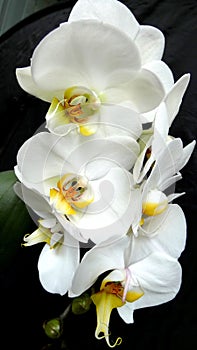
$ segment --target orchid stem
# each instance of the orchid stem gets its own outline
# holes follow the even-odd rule
[[[66,318],[71,308],[71,303],[70,303],[59,317],[61,320],[62,321]]]

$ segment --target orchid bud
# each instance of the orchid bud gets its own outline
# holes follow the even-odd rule
[[[58,339],[61,335],[63,331],[63,324],[60,318],[54,318],[56,319],[52,319],[46,322],[44,322],[43,327],[46,335],[50,338],[54,339]]]
[[[90,309],[90,304],[91,306],[92,301],[88,293],[85,293],[80,296],[74,299],[73,298],[72,305],[72,312],[75,314],[82,314],[86,312]]]

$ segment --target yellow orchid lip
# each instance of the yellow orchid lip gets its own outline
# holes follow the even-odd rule
[[[93,302],[96,306],[97,320],[97,325],[95,333],[95,337],[98,339],[102,339],[105,338],[107,343],[109,347],[113,348],[117,345],[121,344],[122,340],[120,337],[117,338],[114,344],[110,344],[109,337],[109,325],[110,317],[111,313],[114,308],[120,307],[124,304],[121,299],[114,294],[109,293],[105,290],[103,290],[92,295],[91,298]]]
[[[50,200],[51,204],[53,204],[57,210],[61,212],[64,215],[73,215],[76,213],[74,209],[71,206],[66,200],[62,193],[56,189],[55,188],[51,188],[53,189],[50,189]]]
[[[82,209],[88,206],[92,202],[94,198],[90,187],[86,178],[75,174],[67,174],[63,175],[57,184],[57,188],[50,188],[50,201],[53,206],[64,215],[75,215],[77,210]]]
[[[109,325],[110,317],[111,313],[114,308],[122,307],[126,302],[133,302],[142,297],[144,293],[141,289],[137,287],[127,290],[127,286],[123,287],[120,281],[115,282],[104,279],[101,285],[100,291],[92,295],[91,298],[93,302],[96,306],[97,320],[97,325],[95,333],[95,337],[98,339],[102,339],[105,338],[108,346],[112,348],[122,343],[122,338],[120,337],[117,338],[114,344],[111,344],[109,340]]]

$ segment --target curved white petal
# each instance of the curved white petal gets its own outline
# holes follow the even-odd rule
[[[179,110],[180,106],[182,102],[183,97],[188,85],[190,80],[190,74],[185,74],[174,84],[168,93],[165,99],[165,103],[167,108],[169,121],[169,126],[171,125]]]
[[[132,166],[137,157],[139,151],[139,147],[136,141],[132,138],[128,136],[122,136],[114,135],[103,138],[98,137],[94,136],[87,139],[87,137],[83,138],[83,142],[79,143],[71,153],[65,160],[69,164],[75,169],[75,173],[81,174],[86,176],[90,181],[95,180],[103,176],[113,167],[117,167],[117,166],[125,168],[129,170]],[[65,142],[65,148],[67,143]]]
[[[142,125],[140,121],[140,117],[138,113],[134,111],[129,108],[119,105],[113,104],[102,104],[100,112],[100,122],[103,127],[108,127],[110,126],[113,133],[117,133],[119,135],[123,134],[131,136],[133,139],[137,140],[141,134],[142,132]]]
[[[93,0],[78,0],[73,8],[71,12],[68,20],[69,22],[84,19],[96,19],[102,22],[107,23],[113,25],[121,30],[131,37],[131,39],[134,39],[139,29],[139,25],[133,14],[131,12],[126,6],[119,1],[115,0],[107,0],[109,1],[101,0],[97,1]]]
[[[69,232],[70,235],[75,239],[80,242],[87,243],[88,240],[83,237],[79,229],[63,215],[57,212],[54,213],[58,221],[64,229],[65,231]]]
[[[14,186],[14,190],[19,197],[24,201],[26,205],[32,209],[39,217],[44,218],[48,218],[52,216],[51,207],[46,199],[38,193],[25,187],[22,183],[16,182]],[[55,216],[54,219],[55,221]]]
[[[44,184],[44,180],[61,174],[63,170],[63,166],[65,165],[64,160],[70,153],[74,146],[74,138],[73,144],[68,140],[67,146],[65,149],[65,143],[63,139],[59,138],[55,135],[45,132],[41,132],[33,136],[26,141],[19,150],[17,156],[17,164],[19,171],[21,175],[22,182],[28,187],[32,187],[36,189],[40,192],[48,195],[48,186],[46,189]],[[55,183],[57,183],[57,178],[51,185],[55,186]],[[68,173],[68,169],[64,170]]]
[[[166,255],[158,253],[153,253],[153,254],[133,265],[131,265],[130,269],[137,279],[140,284],[140,287],[144,290],[144,295],[136,301],[132,303],[127,302],[126,304],[117,310],[121,318],[127,323],[134,323],[133,314],[135,309],[147,307],[154,306],[167,302],[173,299],[179,291],[181,283],[181,277],[182,273],[180,264],[174,259]]]
[[[126,235],[124,238],[113,237],[109,240],[97,245],[86,253],[83,258],[77,270],[73,279],[71,291],[72,296],[76,296],[79,295],[92,286],[99,276],[106,271],[118,268],[124,268],[124,251],[128,243],[129,239]]]
[[[164,189],[166,189],[175,184],[175,183],[181,179],[182,179],[182,176],[179,172],[175,175],[171,176],[167,178],[166,179],[166,180],[161,183],[159,187],[160,187],[160,191],[162,191],[162,192],[166,190]],[[169,195],[168,196],[169,198]]]
[[[136,76],[136,78],[129,83],[127,87],[130,97],[131,102],[135,105],[135,109],[139,112],[142,113],[148,112],[156,108],[160,103],[165,96],[164,88],[162,83],[155,73],[143,68]]]
[[[61,100],[63,97],[62,91],[51,91],[44,89],[39,88],[37,84],[35,82],[32,77],[31,68],[30,66],[22,68],[17,68],[16,71],[16,77],[19,84],[22,89],[28,93],[43,100],[50,103],[54,96],[55,96]]]
[[[183,147],[183,144],[181,139],[177,138],[171,141],[160,155],[158,158],[158,171],[160,174],[160,179],[159,184],[161,184],[165,181],[170,177],[174,175],[178,172],[185,166],[189,159],[192,153],[195,146],[196,142],[195,140],[189,143],[187,146]],[[155,173],[156,175],[157,171],[156,169]]]
[[[156,27],[145,25],[141,25],[135,39],[135,42],[139,49],[142,60],[142,65],[146,64],[147,62],[155,60],[159,60],[162,58],[165,44],[165,41],[163,33],[158,29]]]
[[[119,237],[127,233],[131,223],[131,215],[132,195],[131,188],[133,187],[131,174],[123,169],[119,168],[112,168],[105,176],[100,179],[93,181],[90,183],[93,190],[94,200],[88,207],[84,213],[74,215],[69,217],[72,222],[80,229],[84,237],[92,240],[95,244],[106,240],[115,235],[119,236]]]
[[[34,191],[27,188],[23,184],[16,182],[14,186],[14,189],[17,195],[24,201],[26,205],[32,209],[37,216],[35,219],[37,224],[38,219],[42,218],[42,226],[50,228],[54,227],[57,220],[61,224],[62,228],[66,231],[75,239],[82,242],[87,242],[81,234],[79,229],[68,220],[65,216],[53,211],[52,214],[52,209],[47,199],[42,196],[34,190]],[[31,211],[31,217],[34,219],[33,213]]]
[[[65,23],[45,36],[36,48],[32,57],[32,74],[36,84],[42,89],[51,91],[62,90],[64,91],[71,86],[85,86],[100,92],[106,88],[111,86],[120,84],[133,78],[140,67],[140,58],[138,50],[136,46],[125,33],[110,25],[95,20],[84,20],[75,22]]]
[[[166,145],[162,152],[158,156],[153,168],[152,168],[151,172],[144,185],[143,192],[144,190],[144,196],[146,196],[148,189],[148,191],[155,188],[160,188],[166,180],[176,174],[180,169],[180,164],[182,160],[183,148],[182,142],[181,139],[177,138],[178,139],[173,139],[171,142]]]
[[[105,140],[101,139],[95,140],[89,143],[85,144],[83,148],[81,146],[81,156],[78,161],[78,165],[82,164],[81,165],[81,173],[85,175],[90,181],[101,179],[110,169],[114,167],[118,167],[130,170],[135,162],[139,153],[139,147],[138,142],[127,136],[111,136]],[[89,161],[80,162],[83,158],[83,153],[86,153],[89,157]],[[75,160],[73,153],[72,164]],[[94,149],[94,147],[96,151],[98,150],[96,155]],[[93,153],[92,157],[91,158],[90,153]],[[78,154],[75,155],[78,156]]]
[[[186,165],[189,160],[189,159],[191,156],[193,151],[196,144],[196,140],[194,140],[191,142],[183,148],[183,155],[179,165],[179,170],[180,170]]]
[[[135,309],[140,309],[138,308],[153,306],[161,304],[171,300],[175,297],[179,290],[180,289],[182,273],[181,267],[178,261],[166,254],[155,252],[144,259],[130,266],[131,271],[137,279],[140,286],[144,292],[144,295],[139,299],[133,303]]]
[[[125,323],[129,324],[134,322],[133,313],[134,313],[135,305],[134,303],[127,303],[121,307],[117,308],[117,310],[120,316],[124,321]]]
[[[156,113],[155,118],[153,125],[154,127],[153,131],[153,135],[148,141],[144,149],[141,153],[136,162],[134,166],[133,172],[134,178],[137,182],[141,182],[144,177],[150,169],[153,163],[158,157],[166,146],[167,142],[169,127],[168,117],[166,105],[163,101],[159,106]],[[146,158],[146,153],[147,149],[151,146],[151,151],[150,156],[147,160]],[[144,162],[145,159],[145,164]]]
[[[153,139],[151,152],[153,152],[154,156],[156,156],[162,151],[164,146],[166,145],[167,141],[168,134],[169,130],[169,126],[168,115],[166,106],[164,102],[162,102],[158,108],[154,122],[154,135]]]
[[[165,62],[158,60],[154,60],[152,61],[147,63],[142,67],[144,68],[151,72],[155,74],[161,82],[163,86],[165,93],[168,93],[171,88],[173,87],[174,83],[174,79],[173,74],[171,70]]]
[[[148,149],[151,145],[153,137],[152,137],[150,133],[150,135],[147,139],[147,140],[143,138],[143,134],[140,140],[144,148],[143,149],[139,155],[134,165],[133,169],[133,173],[134,181],[137,183],[141,182],[142,179],[144,175],[143,167],[144,161],[146,154],[146,153]],[[150,156],[151,160],[152,160],[151,154]],[[146,166],[146,163],[145,164]]]
[[[57,293],[61,295],[66,294],[70,287],[72,283],[72,279],[77,268],[79,263],[79,250],[78,243],[72,237],[65,233],[64,243],[62,245],[52,249],[47,245],[45,245],[41,253],[39,258],[38,265],[39,275],[40,281],[44,289],[51,293]]]
[[[143,225],[139,229],[139,233],[137,238],[133,237],[133,253],[132,257],[133,261],[144,258],[154,251],[163,252],[177,259],[181,254],[185,247],[186,241],[186,222],[184,214],[181,208],[176,204],[169,204],[167,210],[162,214],[152,217],[146,218]]]

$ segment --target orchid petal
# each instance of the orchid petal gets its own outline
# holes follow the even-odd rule
[[[158,305],[169,301],[173,299],[179,291],[181,283],[181,267],[178,261],[166,254],[160,252],[158,253],[155,252],[144,259],[134,264],[132,264],[130,268],[132,273],[134,274],[138,281],[140,286],[144,292],[143,297],[134,302],[135,304],[135,309],[152,306]]]
[[[151,62],[145,65],[144,67],[150,70],[159,76],[167,95],[165,97],[163,101],[165,102],[168,114],[168,123],[169,127],[170,127],[174,119],[177,115],[185,92],[189,83],[190,78],[190,74],[184,74],[174,85],[172,74],[170,70],[167,65],[165,65],[162,61],[158,61],[158,63],[154,62]],[[144,114],[141,118],[143,122],[147,121],[151,122],[154,120],[157,109],[155,110]]]
[[[132,166],[137,157],[139,150],[139,146],[135,140],[128,136],[115,136],[108,137],[104,139],[102,138],[91,138],[84,142],[80,144],[75,149],[67,159],[67,162],[71,164],[75,170],[75,173],[79,173],[83,174],[90,180],[95,180],[102,177],[108,172],[110,168],[119,166],[125,168],[129,170]]]
[[[97,245],[86,253],[76,271],[73,281],[71,291],[74,296],[79,295],[89,288],[95,282],[99,275],[106,271],[111,270],[117,268],[124,268],[124,251],[130,239],[126,236],[122,238],[114,237],[110,239]],[[99,265],[97,259],[99,256]]]
[[[133,313],[135,309],[159,305],[169,301],[173,299],[176,295],[180,288],[181,280],[181,267],[177,260],[172,258],[165,254],[157,253],[153,253],[144,259],[130,266],[130,270],[135,276],[144,292],[143,297],[139,299],[132,303],[128,303],[120,308],[117,309],[119,314],[123,320],[127,323],[133,323]]]
[[[119,316],[123,319],[125,323],[129,324],[134,322],[133,313],[134,313],[135,305],[134,303],[126,303],[126,304],[122,306],[123,307],[117,309]]]
[[[173,193],[169,195],[168,196],[168,203],[172,202],[175,198],[176,199],[185,194],[185,192],[181,192],[183,193]]]
[[[133,239],[133,245],[134,243],[132,261],[142,259],[146,256],[155,251],[159,251],[164,252],[177,259],[181,254],[185,247],[186,241],[186,223],[184,214],[180,206],[176,204],[170,204],[165,212],[157,216],[145,219],[144,223],[139,229],[139,233],[138,237]]]
[[[22,89],[28,93],[43,100],[47,102],[51,102],[54,96],[59,97],[61,100],[63,97],[62,92],[57,90],[55,91],[51,91],[44,89],[39,88],[38,86],[33,79],[32,75],[31,68],[30,66],[22,68],[17,68],[16,71],[16,77],[19,84]]]
[[[144,194],[146,197],[146,192],[148,188],[148,191],[155,188],[155,187],[160,188],[160,184],[162,186],[163,182],[165,182],[167,178],[168,178],[174,175],[180,170],[179,167],[181,157],[182,153],[181,151],[182,149],[182,143],[181,139],[178,138],[173,140],[168,144],[167,144],[163,151],[158,157],[146,182],[144,186]]]
[[[140,57],[136,45],[131,41],[129,37],[115,27],[92,20],[84,20],[75,22],[65,23],[45,36],[36,48],[32,57],[32,72],[35,82],[41,89],[45,89],[50,91],[63,90],[63,91],[72,86],[85,86],[90,89],[93,87],[99,91],[111,86],[120,84],[133,78],[140,67]],[[119,48],[117,55],[117,47]]]
[[[54,214],[57,218],[58,221],[64,229],[66,231],[74,238],[78,241],[82,242],[87,243],[87,239],[84,239],[79,229],[72,223],[63,215],[57,212],[54,213]]]
[[[101,126],[105,127],[107,128],[111,126],[110,131],[115,133],[119,135],[124,134],[129,136],[137,140],[140,136],[142,132],[142,126],[140,121],[139,114],[135,111],[134,111],[129,108],[123,106],[110,104],[106,105],[107,104],[102,104],[101,109],[101,113],[100,120]]]
[[[164,146],[166,145],[169,129],[168,117],[166,105],[163,101],[158,108],[155,119],[154,124],[154,136],[152,144],[152,148],[151,151],[156,155],[157,155],[162,151]]]
[[[14,190],[19,197],[24,201],[26,205],[32,209],[39,217],[46,218],[50,218],[52,215],[51,211],[51,207],[46,198],[43,197],[38,193],[27,188],[22,184],[18,182],[16,182],[14,186]],[[55,223],[55,218],[54,220],[54,225]]]
[[[191,156],[193,151],[196,144],[196,140],[194,140],[191,142],[183,148],[182,157],[179,162],[178,167],[180,171],[185,165],[186,165],[189,160]]]
[[[46,119],[46,125],[50,132],[57,133],[56,130],[58,127],[63,125],[65,128],[64,134],[69,131],[72,125],[72,123],[70,126],[70,122],[68,117],[66,117],[65,112],[64,106],[62,104],[55,96],[52,100],[50,107],[45,117]]]
[[[66,158],[66,154],[70,154],[72,147],[70,142],[68,142],[66,150],[64,146],[63,139],[57,138],[56,135],[53,135],[46,132],[41,132],[27,140],[22,146],[19,150],[17,156],[17,164],[18,170],[16,171],[21,173],[22,181],[28,188],[32,186],[40,192],[49,195],[49,189],[56,186],[57,180],[56,178],[49,186],[49,187],[45,188],[43,181],[48,178],[51,178],[55,176],[60,175],[63,169],[62,159]],[[47,164],[53,164],[53,166],[47,166]],[[65,172],[68,172],[68,166],[65,170]],[[69,167],[69,171],[72,169]]]
[[[73,21],[77,21],[83,19],[96,19],[102,22],[110,24],[116,27],[131,37],[131,39],[134,39],[139,29],[139,25],[133,14],[131,12],[125,5],[118,1],[114,0],[108,0],[107,2],[104,0],[100,0],[96,2],[95,0],[78,0],[72,9],[68,20],[69,22]],[[124,21],[121,19],[124,18]]]
[[[160,80],[166,93],[172,88],[174,83],[174,79],[173,74],[171,70],[165,62],[159,60],[155,60],[150,62],[149,62],[144,65],[143,68],[148,69],[146,70],[150,71],[156,75]]]
[[[163,180],[161,185],[160,183],[160,187],[159,185],[161,191],[164,191],[181,179],[182,179],[182,175],[179,173],[177,174],[172,176],[168,178],[164,181]]]
[[[160,60],[162,58],[164,49],[165,41],[163,33],[158,29],[152,26],[145,25],[141,25],[135,39],[135,42],[138,47],[139,50],[142,58],[142,65],[150,61],[156,60]]]
[[[163,150],[164,147],[166,146],[169,128],[168,123],[168,118],[166,106],[164,102],[162,102],[158,108],[157,111],[154,122],[154,126],[153,137],[148,140],[148,142],[143,151],[138,158],[134,166],[133,172],[134,178],[135,178],[137,182],[141,182],[144,177],[150,169],[150,168],[155,160]],[[150,157],[146,160],[145,165],[144,162],[146,155],[147,148],[151,146],[151,150]],[[143,170],[142,167],[144,163],[144,165]]]
[[[148,164],[152,162],[152,158],[153,158],[150,154],[150,161],[149,159],[147,160],[143,169],[144,160],[146,156],[146,153],[148,149],[151,145],[152,139],[154,139],[150,136],[150,137],[145,144],[142,137],[142,141],[143,145],[144,143],[144,148],[143,150],[138,157],[134,165],[133,170],[133,176],[136,183],[142,182],[141,181],[143,177],[144,177],[146,168],[145,167],[148,167],[148,165],[146,165],[147,162],[149,162]],[[141,137],[140,140],[141,142]]]
[[[132,181],[131,174],[123,169],[119,168],[112,168],[105,176],[100,179],[91,182],[91,186],[94,194],[94,201],[88,207],[84,214],[78,212],[73,216],[69,216],[69,218],[81,231],[85,238],[90,238],[94,243],[98,243],[107,239],[111,236],[116,235],[120,236],[126,234],[130,226],[131,222],[130,210],[132,201],[132,192],[129,191],[132,187]]]
[[[45,245],[40,255],[38,263],[39,276],[41,284],[48,292],[53,293],[57,293],[63,295],[67,292],[71,285],[74,274],[79,262],[79,252],[78,243],[68,234],[64,233],[64,242],[51,249],[49,245]]]
[[[56,223],[56,219],[61,224],[64,229],[65,230],[70,233],[70,235],[76,239],[77,240],[83,242],[87,242],[87,240],[84,240],[78,228],[71,223],[71,222],[67,220],[65,216],[57,212],[53,212],[53,215],[52,213],[52,209],[50,205],[48,200],[35,191],[33,191],[25,187],[24,185],[17,182],[14,187],[15,192],[37,215],[36,219],[36,223],[40,217],[44,219],[40,220],[39,221],[40,224],[45,227],[52,228],[54,227]],[[32,211],[31,214],[32,216]]]
[[[189,83],[190,79],[190,74],[185,74],[174,84],[168,93],[164,101],[166,105],[168,113],[169,122],[168,123],[170,127],[174,119],[178,113],[180,106],[182,102],[183,97]]]
[[[128,85],[127,88],[130,95],[131,96],[130,100],[134,103],[137,111],[141,113],[149,112],[158,106],[164,97],[165,95],[164,87],[163,87],[162,83],[155,73],[143,68],[136,76]]]

